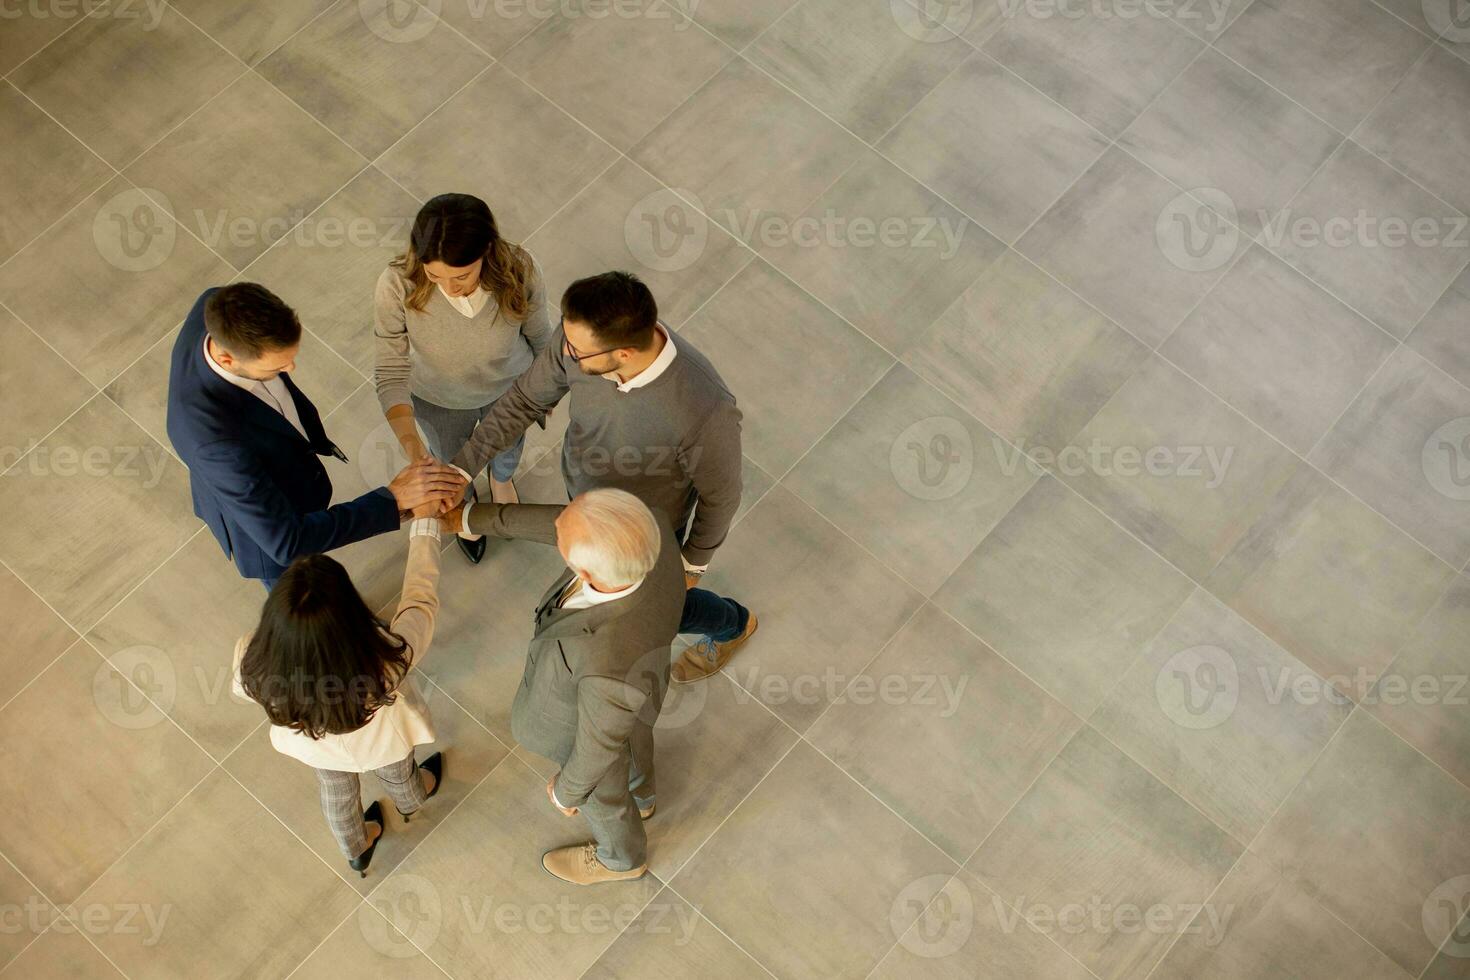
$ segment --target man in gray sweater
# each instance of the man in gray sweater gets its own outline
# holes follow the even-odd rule
[[[704,637],[672,666],[674,684],[700,680],[721,669],[757,628],[757,618],[737,602],[694,587],[733,522],[742,491],[740,415],[735,399],[709,361],[681,337],[677,342],[657,321],[657,305],[645,284],[628,272],[610,272],[576,281],[562,295],[562,329],[485,416],[453,463],[474,474],[569,395],[569,417],[561,461],[569,498],[595,488],[625,489],[665,516],[681,534],[687,591],[680,631]]]

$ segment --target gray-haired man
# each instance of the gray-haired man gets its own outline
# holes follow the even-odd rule
[[[594,489],[575,497],[569,505],[471,504],[444,517],[448,529],[555,544],[568,566],[545,593],[535,612],[535,627],[523,676],[512,706],[512,733],[519,744],[562,765],[546,786],[551,803],[568,817],[582,811],[591,826],[594,842],[556,848],[543,856],[543,866],[555,876],[580,885],[636,878],[646,872],[647,842],[642,823],[654,810],[653,728],[669,681],[669,648],[677,632],[686,596],[680,546],[671,526],[631,494],[617,489]]]

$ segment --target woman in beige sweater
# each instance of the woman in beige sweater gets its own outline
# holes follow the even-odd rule
[[[379,802],[361,811],[359,773],[374,771],[405,820],[436,793],[444,777],[440,752],[416,765],[415,746],[435,741],[433,719],[409,672],[419,667],[431,643],[438,605],[437,586],[440,565],[439,520],[426,518],[412,521],[401,601],[388,624],[372,614],[342,566],[324,554],[295,560],[270,592],[257,628],[238,642],[235,653],[235,691],[261,704],[272,724],[270,735],[275,749],[316,769],[324,814],[350,866],[365,875],[384,825]]]
[[[490,208],[479,198],[464,194],[440,194],[427,202],[415,218],[407,251],[382,272],[375,291],[376,388],[384,414],[410,461],[429,453],[443,461],[453,460],[487,412],[553,338],[555,328],[539,272],[529,252],[501,236]],[[524,443],[523,439],[489,462],[491,495],[496,503],[518,502],[512,480]],[[484,538],[464,535],[457,542],[470,560],[478,563],[485,551]]]

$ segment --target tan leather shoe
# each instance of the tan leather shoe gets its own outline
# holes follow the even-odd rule
[[[632,880],[640,877],[646,872],[647,864],[625,871],[616,871],[608,868],[597,858],[595,841],[582,844],[570,845],[545,852],[542,861],[543,867],[551,874],[563,880],[580,885],[587,885],[613,881]]]
[[[639,811],[640,818],[645,821],[651,818],[654,814],[656,810],[656,803],[652,803],[646,808],[640,808]]]
[[[725,666],[739,649],[745,644],[758,628],[758,617],[751,611],[745,630],[740,636],[728,641],[716,642],[706,637],[698,643],[685,649],[680,657],[671,667],[671,681],[676,684],[685,684],[705,679]]]

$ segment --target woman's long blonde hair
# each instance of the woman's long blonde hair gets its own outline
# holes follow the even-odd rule
[[[467,267],[481,258],[480,285],[493,296],[503,317],[514,322],[524,321],[533,309],[532,292],[535,273],[530,255],[520,246],[501,237],[493,215],[483,200],[468,194],[449,193],[435,196],[420,209],[413,225],[409,248],[391,263],[410,284],[406,304],[409,309],[422,313],[435,287],[424,272],[425,263],[438,261],[455,268]]]

